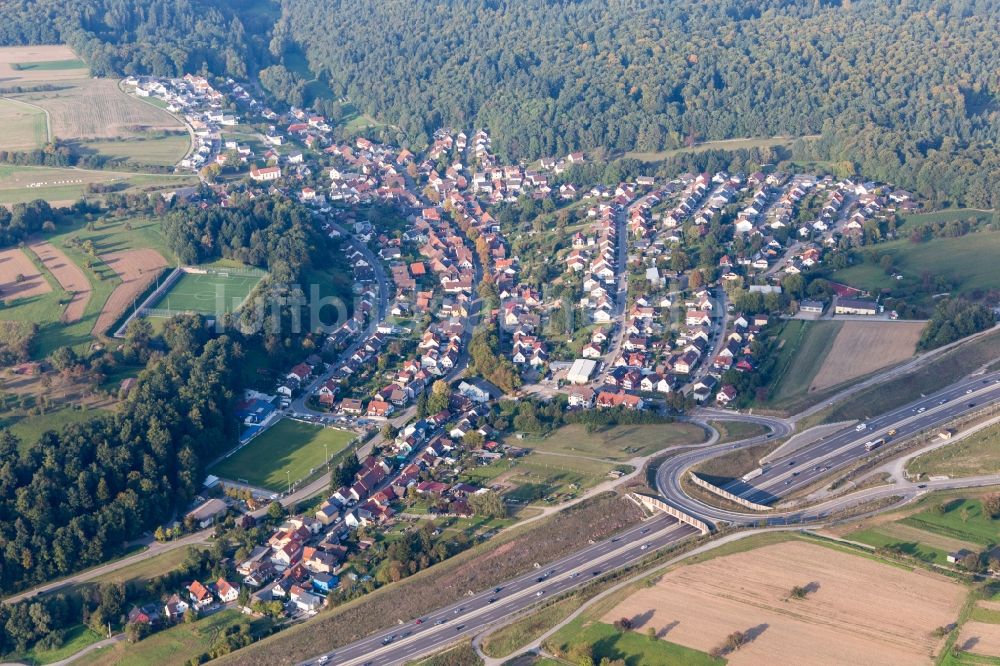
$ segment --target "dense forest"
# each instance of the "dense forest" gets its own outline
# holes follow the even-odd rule
[[[203,342],[189,337],[187,343],[150,362],[118,412],[43,434],[37,443],[19,452],[18,441],[6,430],[0,431],[0,589],[6,593],[99,563],[121,552],[126,542],[175,516],[200,488],[206,463],[236,443],[236,421],[230,416],[239,388],[239,350],[225,337]]]
[[[323,3],[283,0],[283,20],[275,30],[300,42],[313,70],[331,86],[335,95],[347,94],[367,111],[399,125],[411,139],[424,139],[438,125],[485,125],[495,133],[495,146],[512,158],[556,155],[580,148],[650,151],[680,147],[688,141],[757,136],[822,134],[822,140],[798,142],[795,157],[847,163],[865,176],[907,184],[937,198],[959,198],[975,206],[997,205],[1000,189],[990,174],[1000,170],[998,107],[1000,55],[992,46],[1000,40],[1000,19],[995,2],[929,0],[834,2],[783,0],[700,2],[507,0],[429,3],[375,0]]]
[[[0,5],[0,44],[67,41],[89,62],[95,74],[209,72],[259,80],[274,96],[296,103],[349,97],[361,110],[399,127],[398,141],[421,146],[440,125],[490,128],[496,149],[509,158],[533,158],[584,149],[659,151],[703,140],[743,137],[820,135],[794,144],[793,157],[909,187],[934,201],[993,207],[1000,203],[1000,183],[990,176],[1000,170],[1000,78],[1000,14],[992,0],[854,0],[651,1],[449,0],[437,3],[382,0],[345,1],[271,0],[231,3],[218,0],[18,0]]]
[[[303,206],[290,200],[274,197],[255,199],[245,199],[229,207],[216,207],[180,206],[170,211],[163,219],[163,231],[169,244],[183,263],[194,264],[221,258],[232,259],[268,270],[275,279],[282,282],[293,282],[299,279],[303,269],[327,256],[331,246],[329,241],[311,221],[311,212]]]
[[[191,72],[206,71],[243,78],[254,75],[261,66],[257,54],[267,52],[267,36],[274,19],[274,5],[265,1],[242,0],[238,3],[221,0],[10,0],[0,4],[0,45],[67,43],[87,62],[93,75],[106,76],[137,73],[171,76]]]

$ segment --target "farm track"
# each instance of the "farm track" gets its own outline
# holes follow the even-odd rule
[[[49,242],[34,242],[28,245],[42,263],[52,274],[66,292],[73,295],[60,318],[65,323],[72,323],[80,320],[84,314],[92,293],[90,282],[82,270],[67,257],[64,253]]]

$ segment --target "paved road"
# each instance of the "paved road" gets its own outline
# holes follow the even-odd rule
[[[964,380],[865,422],[863,432],[851,427],[773,461],[763,474],[748,484],[734,483],[726,489],[744,498],[759,503],[776,504],[784,496],[827,476],[866,455],[865,443],[885,437],[897,439],[923,431],[931,431],[962,415],[1000,401],[1000,373],[992,373]],[[915,484],[901,483],[832,499],[808,508],[763,514],[747,511],[730,511],[717,508],[688,495],[681,486],[681,480],[691,466],[732,449],[751,447],[789,433],[772,424],[776,429],[771,434],[693,451],[670,459],[658,469],[657,489],[669,504],[709,522],[729,522],[737,524],[752,524],[762,522],[773,525],[819,520],[852,505],[879,497],[898,495],[910,498],[931,489],[984,485],[998,482],[996,476]],[[897,431],[892,437],[886,433],[893,429]]]
[[[327,654],[331,663],[344,666],[400,664],[421,654],[431,653],[461,638],[470,636],[543,599],[590,581],[597,575],[635,562],[657,549],[697,533],[695,529],[665,515],[658,515],[611,538],[591,545],[569,556],[506,582],[500,586],[480,592],[421,617],[419,625],[414,618],[400,618],[404,623]],[[321,655],[302,664],[314,664]]]
[[[214,528],[209,528],[169,542],[158,542],[150,540],[148,548],[135,554],[86,570],[65,578],[38,586],[4,599],[5,603],[14,603],[34,596],[41,593],[57,591],[61,589],[75,584],[82,583],[137,563],[160,554],[191,545],[205,543],[214,532]]]
[[[314,410],[308,407],[306,401],[313,391],[328,380],[338,368],[356,352],[386,319],[388,313],[389,293],[389,283],[384,270],[381,259],[371,252],[367,245],[350,234],[348,230],[338,224],[330,222],[331,226],[347,238],[351,239],[351,244],[359,249],[375,273],[377,288],[377,306],[375,312],[371,315],[367,329],[356,337],[355,341],[346,348],[338,357],[338,362],[331,364],[329,371],[317,377],[301,391],[301,395],[292,402],[290,409],[294,412],[315,415],[327,415],[327,413]]]

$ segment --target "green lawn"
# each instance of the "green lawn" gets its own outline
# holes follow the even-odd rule
[[[923,474],[932,475],[947,475],[953,477],[958,477],[1000,473],[1000,425],[993,425],[959,441],[942,447],[911,460],[907,467],[907,472],[911,475]]]
[[[618,632],[613,626],[600,622],[585,624],[579,617],[559,631],[549,640],[551,644],[558,645],[567,650],[580,643],[586,643],[592,646],[594,664],[605,658],[612,660],[621,658],[630,666],[686,666],[719,665],[727,663],[725,659],[716,659],[706,653],[685,647],[660,639],[653,640],[637,631]]]
[[[230,480],[241,480],[247,483],[277,491],[286,490],[289,480],[294,483],[310,475],[311,471],[324,465],[326,451],[332,459],[345,449],[355,437],[354,433],[284,418],[233,454],[210,468],[211,473]]]
[[[577,496],[585,490],[609,479],[609,472],[619,466],[614,463],[570,456],[552,455],[541,452],[534,452],[516,460],[501,460],[484,467],[479,467],[465,475],[468,480],[486,485],[495,481],[498,476],[503,475],[502,482],[514,487],[503,494],[506,498],[524,503],[529,503],[542,500],[560,502]]]
[[[843,323],[834,321],[817,321],[787,320],[778,336],[778,357],[769,389],[769,403],[774,404],[786,402],[804,396],[825,359]]]
[[[150,174],[112,171],[29,166],[0,165],[0,205],[44,199],[52,203],[72,203],[85,196],[100,199],[100,195],[87,194],[87,185],[91,183],[118,186],[117,192],[134,193],[148,188],[167,189],[197,184],[197,177],[192,175],[160,174]]]
[[[981,502],[976,499],[945,500],[945,511],[941,513],[936,506],[907,517],[900,522],[925,530],[986,546],[996,544],[1000,541],[1000,520],[995,520],[984,514]]]
[[[703,429],[693,424],[676,422],[664,424],[634,425],[623,425],[608,427],[589,433],[584,426],[576,424],[565,425],[546,437],[538,438],[526,437],[520,444],[540,452],[568,454],[615,460],[627,460],[641,456],[647,456],[669,446],[700,443],[707,439]]]
[[[185,132],[173,132],[152,136],[140,136],[128,139],[94,140],[78,142],[77,146],[87,152],[91,151],[135,165],[174,166],[187,154],[191,144],[190,136]]]
[[[733,442],[758,436],[767,433],[769,429],[759,423],[736,421],[708,421],[709,425],[717,429],[720,435],[719,443]]]
[[[755,138],[741,138],[701,142],[689,148],[683,148],[654,152],[627,152],[623,157],[636,159],[646,162],[658,162],[683,153],[697,153],[712,150],[735,150],[781,146],[787,147],[792,145],[797,137],[757,137]]]
[[[12,654],[5,657],[10,661],[15,660],[32,664],[43,665],[63,660],[88,646],[101,640],[106,637],[98,634],[84,624],[79,624],[68,629],[64,635],[63,643],[60,647],[48,650],[43,650],[36,647],[21,655]]]
[[[153,634],[136,644],[118,643],[111,647],[100,649],[81,658],[73,663],[80,664],[108,666],[117,665],[140,666],[181,666],[189,660],[209,650],[219,635],[227,628],[237,624],[246,618],[237,610],[225,610],[191,624],[180,624]],[[259,630],[270,624],[268,620],[255,620],[253,629]]]
[[[920,282],[925,271],[935,276],[943,276],[955,284],[955,292],[960,293],[978,289],[1000,289],[1000,271],[996,270],[996,258],[1000,253],[1000,231],[980,231],[953,238],[934,238],[924,243],[913,243],[905,239],[879,244],[877,248],[879,255],[890,254],[896,268],[905,278],[898,282],[889,278],[880,267],[866,263],[833,272],[830,277],[835,280],[869,290],[891,287],[895,285],[904,286]]]
[[[877,529],[867,529],[849,535],[849,539],[880,548],[884,547],[894,549],[928,563],[939,564],[943,565],[947,564],[947,552],[920,542],[904,541],[889,535],[885,534]]]
[[[964,208],[953,208],[924,213],[909,214],[901,217],[899,227],[907,227],[902,231],[907,232],[913,228],[929,224],[974,218],[981,222],[990,220],[992,216],[992,211]]]
[[[61,430],[65,425],[87,421],[100,415],[107,413],[102,410],[77,410],[65,405],[64,407],[52,409],[41,415],[26,414],[15,412],[0,413],[0,427],[9,429],[20,441],[20,447],[23,451],[33,445],[44,432],[51,430]]]
[[[260,281],[260,276],[225,275],[217,273],[184,273],[152,307],[165,309],[177,312],[191,311],[206,314],[219,314],[236,310]],[[222,312],[218,311],[220,302]]]
[[[28,150],[41,147],[48,139],[45,113],[39,108],[7,99],[0,99],[0,121],[4,129],[4,137],[0,143],[0,147],[7,150]]]
[[[23,63],[15,63],[12,68],[18,71],[51,71],[71,69],[82,69],[87,67],[85,62],[77,58],[69,59]]]

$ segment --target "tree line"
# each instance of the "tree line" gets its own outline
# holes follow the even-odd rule
[[[122,552],[126,543],[170,518],[185,507],[201,486],[206,463],[236,443],[236,423],[231,414],[239,388],[240,349],[225,336],[203,343],[191,340],[193,347],[152,356],[119,411],[43,434],[34,445],[19,451],[18,440],[6,430],[0,431],[0,568],[0,591],[7,593],[97,564]]]

